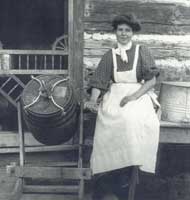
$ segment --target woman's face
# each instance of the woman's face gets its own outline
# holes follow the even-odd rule
[[[115,32],[117,40],[120,44],[125,45],[130,41],[133,35],[133,32],[131,27],[126,24],[122,24],[118,25],[116,30]]]

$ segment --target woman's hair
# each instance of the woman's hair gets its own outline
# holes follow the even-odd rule
[[[137,19],[134,14],[130,13],[131,14],[124,15],[120,15],[115,17],[112,22],[112,26],[114,30],[116,30],[118,26],[118,25],[125,24],[129,25],[135,33],[136,32],[137,32],[141,30],[141,25],[139,21]]]

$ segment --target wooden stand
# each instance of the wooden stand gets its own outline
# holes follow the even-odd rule
[[[82,200],[84,196],[84,181],[91,178],[91,170],[88,168],[83,168],[83,157],[82,153],[83,141],[83,108],[81,104],[79,127],[79,144],[77,145],[78,149],[78,163],[70,163],[70,164],[62,162],[58,164],[53,162],[50,166],[36,166],[34,162],[31,166],[25,164],[25,141],[23,128],[22,124],[22,114],[21,105],[19,101],[17,105],[18,111],[18,121],[19,143],[20,146],[19,151],[19,158],[20,166],[10,165],[8,168],[9,174],[18,177],[17,187],[15,187],[15,191],[14,200],[20,200],[20,196],[24,193],[30,193],[57,194],[61,194],[78,195],[78,200]],[[48,184],[42,185],[27,185],[25,181],[28,178],[34,179],[54,180],[56,179],[67,180],[67,185],[46,185]],[[77,148],[71,145],[70,150]],[[53,147],[56,148],[60,145],[58,145]],[[68,150],[68,144],[67,147],[65,150]],[[72,182],[76,182],[73,185]]]

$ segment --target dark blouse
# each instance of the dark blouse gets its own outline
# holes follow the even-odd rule
[[[90,87],[98,88],[99,89],[103,90],[107,90],[111,81],[115,82],[114,81],[113,76],[113,64],[112,51],[111,49],[106,53],[104,54],[95,71],[91,78],[89,83]],[[155,65],[154,59],[150,52],[148,48],[144,46],[140,46],[139,51],[139,55],[137,67],[136,73],[137,71],[137,81],[141,83],[142,80],[147,81],[151,79],[155,76],[155,77],[159,76],[159,72]],[[122,61],[120,55],[117,55],[117,59],[118,71],[127,71],[132,69],[133,65],[135,50],[135,45],[134,43],[131,49],[127,51],[128,58],[128,62],[127,64]]]

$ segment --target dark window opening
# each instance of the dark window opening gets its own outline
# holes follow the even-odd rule
[[[52,45],[56,38],[64,34],[68,34],[68,0],[14,0],[1,0],[0,5],[0,40],[2,43],[4,49],[51,49]]]

